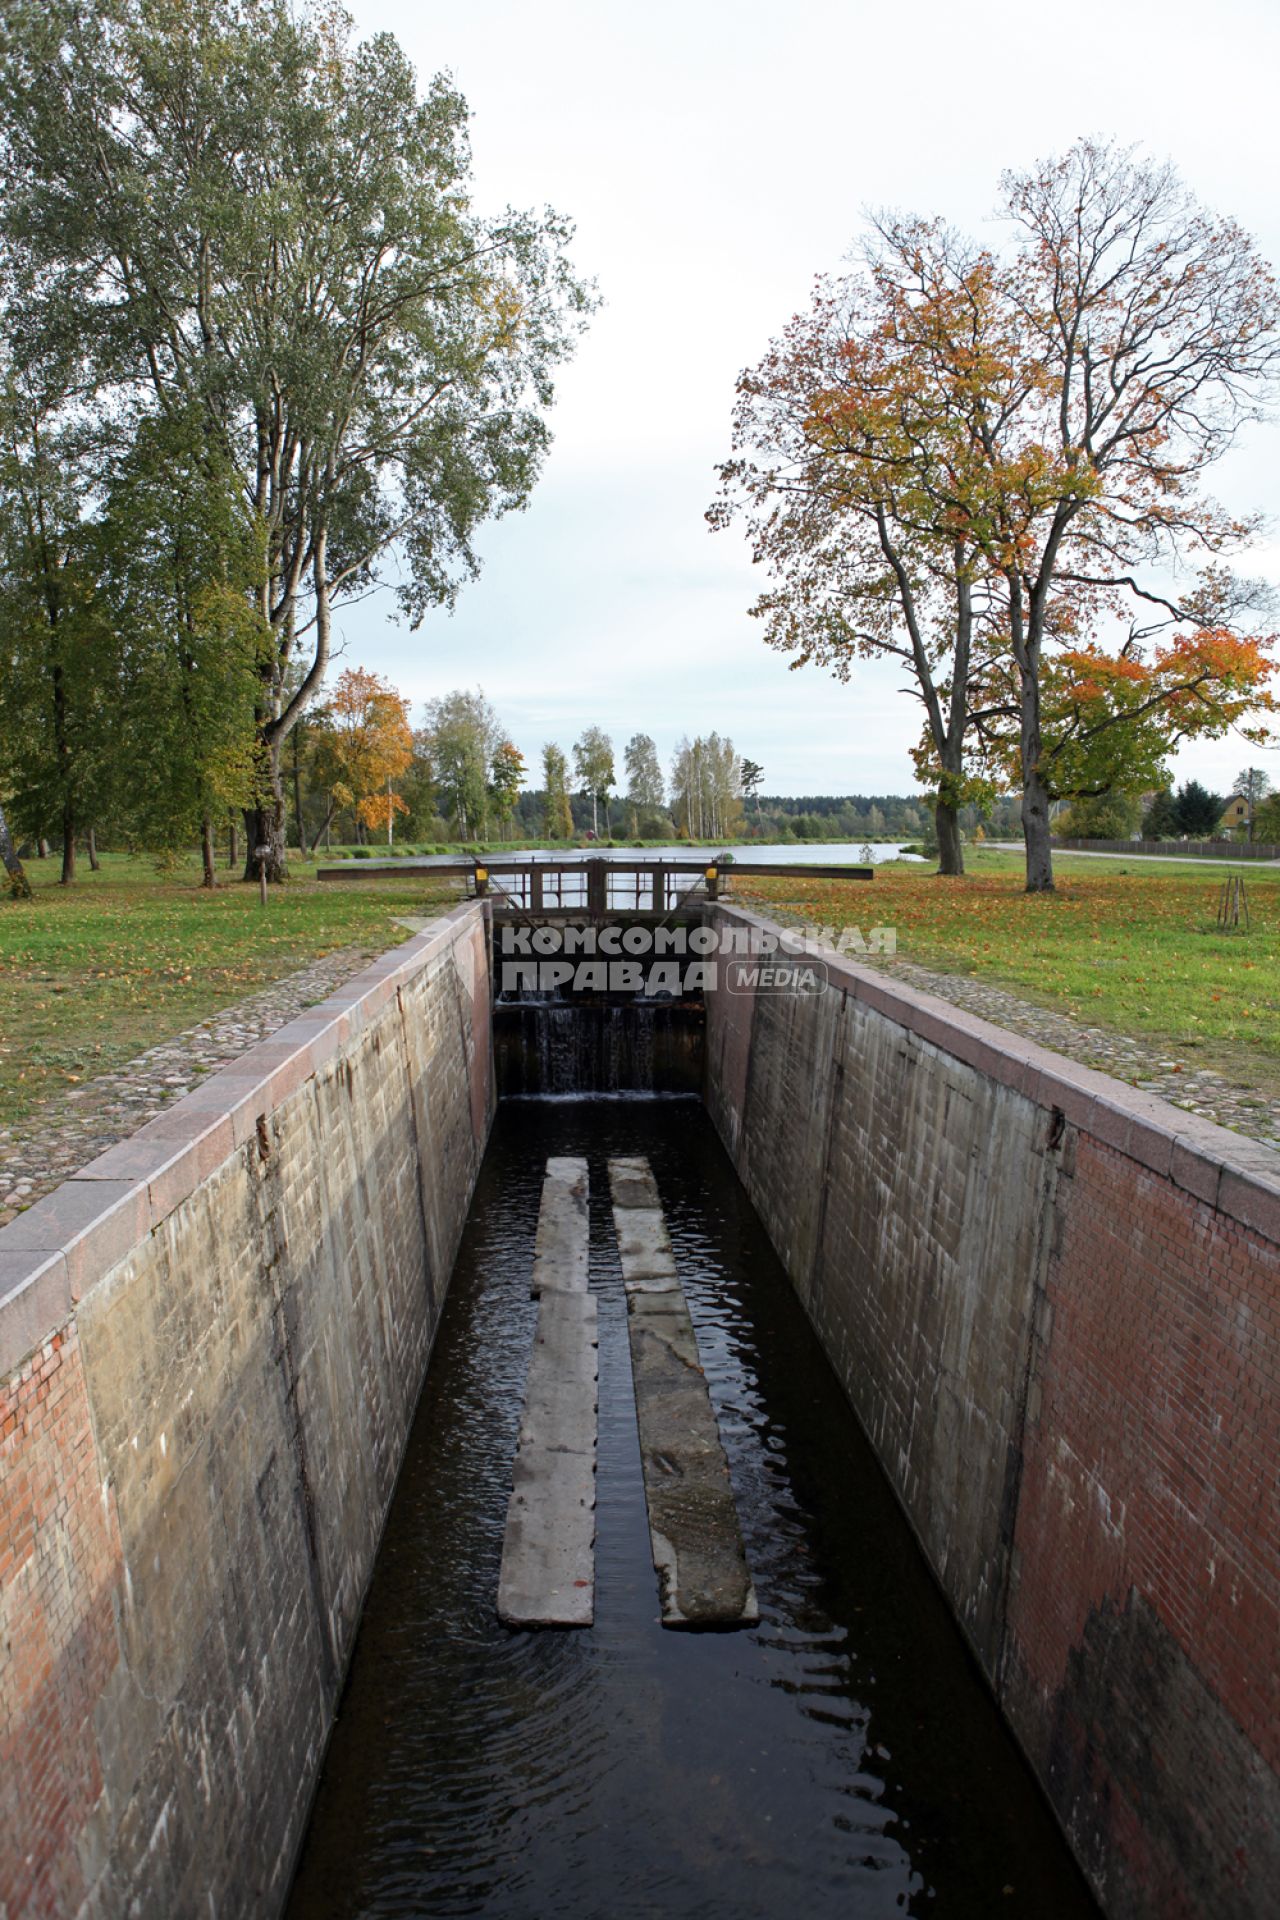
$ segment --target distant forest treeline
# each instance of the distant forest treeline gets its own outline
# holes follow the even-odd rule
[[[772,840],[899,838],[906,840],[932,839],[932,808],[924,795],[858,794],[834,795],[808,794],[799,796],[763,795],[745,802],[734,833],[748,837]],[[1020,837],[1017,796],[999,797],[985,820],[975,806],[961,809],[961,825],[970,835],[980,823],[986,832]],[[664,815],[673,836],[679,831],[668,809],[646,809],[644,818],[635,822],[625,795],[613,804],[611,824],[616,837],[634,837],[637,825],[649,837],[661,837]],[[544,832],[547,796],[540,789],[521,792],[513,815],[512,832],[518,838],[533,838]],[[569,795],[575,833],[584,833],[592,828],[592,810],[589,796]]]

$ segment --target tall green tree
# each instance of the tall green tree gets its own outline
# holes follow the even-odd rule
[[[527,500],[544,458],[553,380],[593,301],[565,258],[570,226],[553,213],[483,216],[473,209],[465,100],[441,77],[420,93],[412,66],[389,33],[358,41],[341,8],[277,0],[16,0],[6,16],[0,73],[4,242],[12,264],[12,309],[33,352],[55,339],[75,355],[99,409],[169,411],[196,406],[239,477],[246,504],[266,532],[266,566],[256,605],[269,635],[258,696],[258,739],[269,797],[247,812],[249,873],[262,847],[273,878],[286,871],[282,755],[291,727],[319,693],[330,656],[334,606],[374,585],[395,550],[403,610],[415,625],[477,572],[476,529]]]
[[[429,745],[425,729],[414,729],[411,763],[400,783],[400,791],[407,805],[406,831],[411,837],[434,838],[432,829],[436,813],[436,796]]]
[[[1154,794],[1142,818],[1141,828],[1143,839],[1158,840],[1176,837],[1179,831],[1176,805],[1171,788],[1165,785]]]
[[[1215,833],[1226,804],[1223,797],[1208,790],[1199,781],[1189,780],[1179,788],[1174,800],[1175,817],[1179,832],[1191,838],[1209,838]]]
[[[490,787],[495,811],[498,817],[500,838],[505,840],[513,813],[525,776],[525,762],[518,749],[508,740],[503,740],[492,754],[490,773]]]
[[[494,757],[506,736],[494,710],[481,691],[456,690],[429,703],[424,732],[434,786],[444,811],[452,818],[459,839],[477,839],[485,834],[489,799],[489,774]]]
[[[566,755],[556,743],[547,743],[543,749],[543,760],[545,799],[545,828],[548,838],[569,840],[573,837],[573,818],[568,792],[568,765]]]
[[[609,831],[609,798],[616,785],[616,776],[612,741],[602,728],[590,725],[573,747],[575,772],[580,790],[591,799],[593,832],[599,833],[598,808],[604,806],[606,835]]]
[[[625,751],[625,764],[628,782],[627,797],[637,811],[662,808],[665,798],[665,784],[656,746],[651,736],[637,732],[628,742]]]
[[[265,564],[265,544],[220,447],[202,435],[198,416],[174,414],[144,421],[112,480],[102,524],[103,592],[118,634],[120,754],[128,769],[127,794],[119,802],[128,826],[144,843],[171,849],[199,837],[205,887],[216,886],[215,830],[233,808],[252,808],[265,776],[255,727],[262,660],[272,644],[254,594]]]
[[[92,437],[66,404],[69,373],[47,365],[10,379],[0,397],[0,727],[6,744],[12,815],[20,830],[40,840],[61,834],[63,884],[75,879],[77,836],[108,808],[118,741],[117,660],[113,635],[101,590],[102,549],[99,531],[84,509],[98,482]]]

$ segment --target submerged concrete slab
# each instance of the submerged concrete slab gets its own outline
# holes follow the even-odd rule
[[[616,1208],[660,1209],[660,1198],[648,1161],[642,1157],[632,1158],[616,1157],[609,1162],[609,1170],[612,1204]]]
[[[586,1293],[589,1261],[588,1172],[586,1159],[562,1156],[548,1158],[537,1227],[530,1294],[536,1298],[549,1289]]]
[[[672,1629],[728,1628],[753,1624],[759,1617],[725,1458],[683,1289],[679,1285],[661,1212],[645,1206],[615,1200],[614,1217],[628,1301],[628,1325],[642,1464],[654,1565],[659,1577],[662,1625]],[[618,1178],[623,1191],[636,1189],[633,1163],[626,1163]],[[652,1277],[654,1264],[668,1263],[671,1276]]]
[[[669,1238],[661,1208],[618,1205],[615,1201],[614,1220],[625,1285],[629,1294],[638,1287],[653,1291],[655,1285],[667,1290],[679,1287]]]
[[[586,1291],[586,1162],[551,1160],[548,1164],[538,1231],[545,1240],[546,1259],[509,1502],[497,1600],[498,1618],[511,1627],[588,1627],[594,1618],[595,1481],[598,1415],[597,1300]],[[558,1285],[560,1274],[579,1275],[582,1285]]]

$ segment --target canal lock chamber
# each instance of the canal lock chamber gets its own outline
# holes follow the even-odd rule
[[[904,1914],[1082,1920],[1097,1909],[974,1660],[708,1113],[708,995],[686,971],[678,991],[622,989],[566,948],[564,922],[540,941],[504,940],[501,921],[489,929],[497,1110],[375,1571],[289,1907],[289,1920],[362,1915],[663,1916],[760,1920],[800,1914],[868,1920]],[[586,1630],[511,1629],[497,1606],[539,1302],[529,1296],[549,1165],[584,1166],[586,1276],[599,1330],[593,1622]],[[651,1167],[741,1530],[756,1610],[733,1631],[673,1633],[664,1629],[659,1541],[646,1508],[646,1469],[679,1473],[679,1448],[643,1431],[622,1222],[611,1202],[619,1165]]]
[[[701,1099],[656,1093],[649,1048],[557,1048],[560,1097],[495,1097],[491,898],[444,913],[5,1229],[0,1381],[20,1413],[8,1426],[11,1560],[0,1591],[15,1638],[7,1667],[12,1755],[0,1871],[13,1912],[320,1914],[1066,1914],[1088,1910],[1072,1856],[1112,1920],[1270,1920],[1280,1863],[1274,1483],[1280,1236],[1275,1154],[811,943],[820,991],[779,991],[783,969],[727,966],[701,991]],[[576,1425],[545,1440],[595,1471],[590,1553],[590,1624],[565,1632],[503,1625],[499,1589],[545,1296],[530,1294],[552,1161],[589,1229],[576,1307],[550,1314],[575,1336]],[[683,1582],[666,1605],[649,1491],[679,1488],[691,1427],[664,1446],[666,1368],[683,1352],[714,1426],[743,1555],[711,1598],[721,1631],[692,1631]],[[532,874],[524,907],[573,885],[615,912],[614,873]],[[653,865],[631,889],[666,914],[700,875]],[[769,935],[769,925],[724,899],[708,903],[712,930]],[[532,1579],[508,1581],[509,1618],[547,1618]],[[653,1281],[641,1327],[630,1301]]]

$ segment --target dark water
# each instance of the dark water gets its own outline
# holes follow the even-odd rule
[[[1083,1920],[1096,1912],[1031,1779],[1003,1728],[777,1262],[697,1101],[516,1103],[502,1108],[481,1178],[376,1573],[289,1910],[289,1917],[486,1915],[517,1920],[659,1915],[675,1920],[788,1920],[795,1915],[871,1920],[906,1914],[968,1919]],[[657,1176],[727,1452],[762,1615],[758,1629],[728,1634],[679,1635],[659,1628],[631,1395],[624,1303],[608,1213],[605,1157],[647,1152]],[[587,1153],[592,1179],[592,1285],[600,1300],[600,1418],[596,1622],[591,1632],[508,1632],[493,1614],[511,1466],[536,1309],[526,1296],[543,1163],[551,1153]]]

